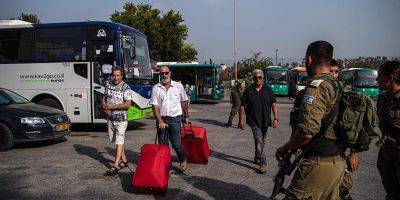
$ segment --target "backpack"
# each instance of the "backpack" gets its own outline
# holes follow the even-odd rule
[[[364,94],[353,91],[346,86],[343,88],[340,86],[342,93],[339,105],[339,111],[336,118],[335,132],[339,146],[345,148],[349,148],[353,151],[360,152],[368,150],[372,139],[381,136],[381,132],[378,126],[378,122],[375,108],[371,98]],[[303,89],[296,98],[294,106],[290,114],[290,124],[292,127],[292,135],[298,125],[300,107],[304,93]],[[332,82],[333,86],[337,84]]]
[[[368,150],[371,142],[374,138],[381,136],[381,132],[378,126],[378,121],[374,104],[371,98],[366,95],[362,93],[356,92],[352,90],[347,87],[344,87],[342,96],[339,107],[339,112],[337,118],[335,129],[336,136],[338,140],[339,145],[345,148],[350,148],[352,151],[359,152]]]

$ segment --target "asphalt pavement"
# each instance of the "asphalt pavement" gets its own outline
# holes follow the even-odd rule
[[[287,141],[290,135],[289,118],[289,113],[292,101],[287,98],[278,98],[279,108],[280,127],[276,129],[269,128],[266,148],[268,171],[264,174],[257,174],[258,166],[252,163],[254,156],[254,142],[249,126],[244,130],[237,129],[237,116],[234,122],[235,128],[225,128],[224,124],[227,120],[230,110],[230,105],[228,101],[224,101],[217,104],[191,104],[190,113],[191,119],[194,125],[204,126],[207,131],[209,144],[211,149],[211,155],[208,165],[201,165],[189,164],[188,169],[183,175],[173,171],[169,181],[167,196],[135,194],[131,184],[132,175],[135,170],[135,164],[142,145],[154,142],[155,134],[155,122],[151,119],[141,120],[129,126],[126,136],[126,151],[129,161],[129,168],[122,169],[119,174],[113,177],[103,176],[115,153],[113,146],[109,144],[106,126],[75,126],[73,132],[63,140],[18,145],[13,149],[6,152],[0,152],[0,199],[191,199],[269,199],[273,186],[273,178],[277,171],[277,162],[274,157],[275,150]],[[354,199],[366,200],[371,199],[384,199],[385,193],[376,166],[378,149],[372,144],[370,150],[360,154],[361,163],[359,169],[353,173],[354,186],[351,192]],[[173,166],[179,166],[175,156]],[[291,180],[288,176],[285,185],[287,186]]]

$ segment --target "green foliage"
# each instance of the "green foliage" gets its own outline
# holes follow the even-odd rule
[[[238,63],[238,77],[240,78],[244,78],[250,74],[255,69],[262,69],[268,66],[273,65],[272,60],[271,58],[267,57],[263,57],[261,52],[256,52],[254,53],[253,53],[252,57],[248,58],[242,58]]]
[[[124,11],[115,11],[111,16],[111,21],[127,25],[135,28],[143,33],[147,36],[149,44],[151,58],[158,61],[193,61],[197,60],[197,50],[191,44],[183,42],[187,39],[188,31],[188,27],[183,23],[184,21],[181,14],[173,10],[170,10],[166,13],[162,15],[160,10],[157,9],[148,4],[136,4],[132,2],[128,2],[123,5]]]
[[[360,57],[353,59],[343,59],[345,60],[338,59],[339,66],[344,66],[347,68],[356,68],[354,67],[361,68],[376,68],[378,67],[385,62],[391,60],[399,60],[399,58],[393,58],[389,59],[388,57],[384,56],[379,56],[375,57]]]
[[[18,20],[20,20],[28,22],[35,24],[41,23],[40,22],[40,21],[37,15],[36,14],[32,14],[22,13],[21,14],[18,18]],[[16,18],[12,18],[10,19],[14,19]]]

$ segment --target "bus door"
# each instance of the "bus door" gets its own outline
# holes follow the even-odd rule
[[[101,112],[101,101],[104,95],[104,85],[106,80],[111,80],[111,76],[112,68],[116,64],[115,59],[115,48],[114,41],[110,40],[93,40],[92,43],[92,52],[93,57],[92,70],[92,82],[91,86],[92,92],[92,99],[91,103],[92,107],[92,115],[93,123],[100,123],[105,122],[104,118]]]
[[[208,71],[200,71],[200,78],[199,93],[199,97],[202,98],[211,98],[211,97],[213,90],[213,75],[212,71],[206,70]]]

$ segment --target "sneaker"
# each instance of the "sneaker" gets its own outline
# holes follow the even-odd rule
[[[261,164],[259,170],[261,174],[264,174],[267,170],[267,165],[265,164]]]
[[[185,161],[181,163],[180,166],[180,171],[183,172],[187,170],[187,162]]]
[[[232,127],[232,123],[230,122],[229,122],[225,124],[226,129],[227,128]]]

